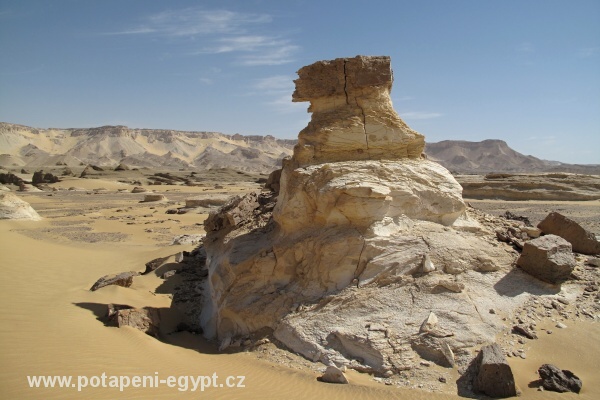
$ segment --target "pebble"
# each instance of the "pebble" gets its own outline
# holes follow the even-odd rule
[[[556,327],[560,329],[564,329],[568,327],[564,324],[559,322],[559,323],[556,324]]]

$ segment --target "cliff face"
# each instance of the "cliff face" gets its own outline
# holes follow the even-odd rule
[[[460,186],[444,167],[420,157],[425,138],[407,127],[392,109],[389,96],[392,80],[389,57],[360,57],[322,61],[300,69],[294,101],[310,101],[313,115],[308,127],[301,132],[292,157],[283,163],[279,194],[254,194],[232,200],[219,211],[211,214],[205,223],[208,276],[201,301],[195,307],[203,309],[198,321],[207,337],[218,338],[224,342],[269,327],[283,344],[310,359],[378,373],[394,373],[407,368],[418,355],[442,364],[454,363],[454,355],[468,357],[468,347],[493,339],[503,321],[496,314],[479,313],[478,308],[493,305],[505,309],[521,301],[519,295],[507,300],[492,288],[509,268],[514,256],[495,245],[494,233],[471,217],[462,199]],[[435,312],[441,330],[420,333],[418,327],[430,312]]]
[[[258,136],[226,135],[215,132],[186,132],[170,130],[133,129],[122,126],[107,126],[85,129],[37,129],[15,124],[0,123],[0,153],[5,155],[0,161],[2,167],[28,167],[35,168],[60,164],[74,167],[83,163],[113,167],[123,163],[136,167],[173,168],[221,168],[225,167],[254,172],[269,172],[280,164],[282,158],[290,154],[295,141],[275,139],[271,136]]]

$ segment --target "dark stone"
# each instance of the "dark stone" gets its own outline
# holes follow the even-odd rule
[[[515,325],[512,330],[514,334],[515,333],[525,337],[529,339],[537,339],[537,335],[526,328],[519,325]]]
[[[473,381],[473,390],[477,392],[485,394],[491,397],[500,398],[512,397],[517,395],[517,391],[512,370],[508,364],[501,348],[498,344],[494,344],[485,346],[481,349],[475,361],[476,371]]]
[[[122,309],[117,310],[117,321],[118,327],[129,326],[139,330],[147,334],[155,337],[159,337],[159,331],[160,317],[158,308],[147,307],[139,309],[134,308]]]
[[[146,263],[145,266],[146,268],[142,275],[145,275],[155,270],[166,262],[170,256],[166,256],[168,257],[162,257],[154,259]]]
[[[555,284],[560,283],[568,279],[572,272],[575,266],[575,260],[571,250],[571,244],[561,237],[553,235],[548,235],[525,242],[522,253],[517,262],[518,266],[531,275],[543,281]]]
[[[586,230],[574,221],[556,212],[551,212],[544,220],[539,223],[537,227],[545,234],[551,234],[559,236],[569,242],[572,246],[573,251],[585,254],[594,255],[600,253],[600,243],[592,232]]]
[[[538,372],[542,381],[542,385],[545,390],[560,392],[569,392],[580,393],[582,386],[582,381],[574,374],[570,371],[561,369],[551,364],[544,364],[539,368]]]
[[[113,275],[107,275],[97,280],[94,284],[89,290],[94,291],[106,286],[111,285],[115,285],[125,287],[130,287],[132,284],[134,276],[140,275],[140,273],[135,271],[131,271]]]

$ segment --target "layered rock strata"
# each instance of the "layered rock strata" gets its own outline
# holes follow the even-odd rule
[[[275,337],[288,347],[310,359],[383,374],[408,369],[416,355],[450,366],[473,346],[492,340],[502,325],[501,317],[481,311],[494,307],[505,310],[520,302],[523,296],[505,297],[494,287],[516,256],[498,245],[493,232],[470,217],[461,196],[461,187],[446,169],[421,157],[424,136],[410,129],[393,110],[389,95],[393,77],[388,57],[359,57],[318,62],[300,70],[293,101],[310,101],[311,122],[301,133],[292,158],[284,162],[278,192],[235,198],[207,218],[205,242],[208,271],[200,323],[206,336],[227,341],[267,327],[273,330]],[[419,333],[419,326],[431,311],[439,318],[439,329]]]

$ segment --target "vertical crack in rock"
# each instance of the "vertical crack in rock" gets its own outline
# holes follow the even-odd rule
[[[476,304],[472,299],[470,295],[467,293],[466,293],[469,300],[473,305],[481,321],[485,323],[485,322]]]
[[[361,234],[362,243],[362,247],[360,252],[359,255],[357,265],[354,274],[354,279],[358,279],[360,275],[364,272],[366,265],[361,268],[361,264],[362,256],[366,246],[366,241],[363,235]],[[358,288],[358,284],[357,282],[357,286]]]
[[[367,132],[366,127],[366,114],[364,109],[359,103],[357,98],[355,96],[355,101],[358,108],[360,108],[362,114],[363,130],[364,131],[366,144],[367,150],[369,150],[369,141]]]

